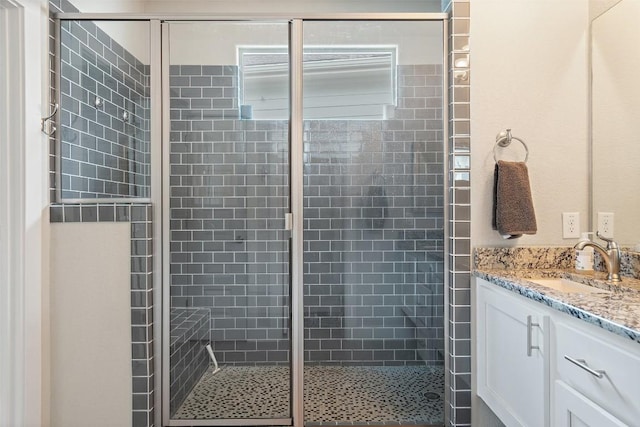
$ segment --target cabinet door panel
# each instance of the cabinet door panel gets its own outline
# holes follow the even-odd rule
[[[555,381],[555,387],[554,426],[561,427],[625,427],[627,425],[561,381]]]
[[[548,324],[548,318],[535,309],[535,305],[518,296],[510,295],[499,289],[492,289],[479,282],[477,311],[478,322],[477,337],[478,359],[478,394],[501,419],[507,425],[536,427],[548,425],[547,409],[548,405],[548,362],[546,358],[547,345],[545,332]]]

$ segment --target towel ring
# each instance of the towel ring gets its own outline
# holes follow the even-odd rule
[[[494,145],[493,152],[494,161],[497,163],[496,149],[499,147],[504,148],[509,146],[513,140],[520,142],[523,146],[526,153],[524,161],[526,163],[528,159],[529,153],[528,147],[522,139],[515,137],[513,137],[511,133],[511,129],[506,129],[506,131],[501,131],[496,137],[496,144]]]

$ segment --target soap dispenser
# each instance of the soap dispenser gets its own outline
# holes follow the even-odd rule
[[[594,267],[594,248],[590,246],[585,246],[583,250],[576,250],[576,261],[575,266],[576,270],[583,271],[593,271]],[[580,242],[590,242],[589,234],[594,234],[591,232],[585,232],[581,234]]]

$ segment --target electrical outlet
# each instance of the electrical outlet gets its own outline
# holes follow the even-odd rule
[[[598,221],[598,226],[597,228],[600,235],[607,238],[614,239],[614,213],[610,212],[599,212],[597,217]]]
[[[562,214],[563,222],[563,239],[580,238],[580,212],[565,212]]]

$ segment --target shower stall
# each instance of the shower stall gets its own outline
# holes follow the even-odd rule
[[[60,15],[59,35],[61,104],[58,177],[59,201],[101,203],[115,198],[151,204],[154,211],[154,329],[156,336],[157,389],[162,403],[162,425],[443,425],[445,404],[445,200],[447,121],[446,15],[440,14],[342,15],[293,19],[281,17],[137,17],[134,22],[119,16]],[[119,30],[110,38],[108,29],[132,27],[131,34],[147,33],[127,44]]]

